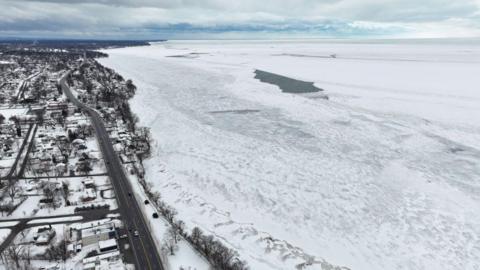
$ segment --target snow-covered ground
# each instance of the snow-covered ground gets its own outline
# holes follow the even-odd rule
[[[401,269],[480,269],[480,88],[480,45],[370,43],[344,43],[309,41],[228,41],[181,41],[142,47],[108,50],[110,57],[99,61],[134,81],[139,90],[132,103],[133,109],[139,116],[142,124],[151,127],[156,143],[154,157],[146,163],[148,178],[161,193],[165,200],[179,210],[179,215],[189,227],[198,226],[236,249],[253,269],[290,269],[305,261],[316,261],[310,269],[321,269],[321,263],[368,270]],[[262,83],[254,78],[255,68],[314,83],[328,94],[331,100],[316,99],[309,96],[282,93],[276,86]]]
[[[83,219],[83,217],[81,216],[72,216],[72,217],[54,218],[37,219],[29,221],[28,224],[33,224],[50,223],[65,222],[78,221]]]
[[[5,239],[6,238],[7,238],[11,231],[10,229],[0,229],[0,244],[2,244]]]
[[[172,255],[165,244],[173,237],[168,233],[171,226],[164,218],[160,216],[156,219],[152,217],[152,214],[157,212],[156,208],[151,203],[147,204],[144,203],[148,198],[141,185],[137,185],[134,183],[138,183],[138,178],[134,175],[129,175],[127,174],[132,185],[135,197],[147,221],[147,225],[152,233],[153,240],[160,251],[162,263],[166,266],[167,269],[175,270],[179,269],[192,270],[206,270],[210,269],[208,261],[199,254],[195,250],[186,240],[179,237],[179,241],[176,245],[174,254]]]

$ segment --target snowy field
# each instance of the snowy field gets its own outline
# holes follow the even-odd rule
[[[99,61],[134,81],[139,89],[131,105],[144,125],[151,127],[156,142],[154,157],[146,163],[148,177],[166,201],[175,207],[189,228],[197,226],[235,248],[252,269],[292,269],[303,262],[314,262],[308,269],[327,269],[332,265],[364,270],[409,269],[480,269],[480,45],[444,44],[346,43],[307,41],[228,41],[181,41],[155,44],[151,46],[108,50],[110,57]],[[254,79],[255,68],[301,80],[312,81],[331,98],[326,100],[309,95],[283,93],[275,86]]]

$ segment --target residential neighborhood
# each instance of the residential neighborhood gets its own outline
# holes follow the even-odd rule
[[[62,89],[60,82],[65,77],[79,99],[89,106],[96,108],[104,121],[113,145],[126,173],[144,176],[140,160],[149,154],[149,134],[146,128],[133,129],[134,117],[125,101],[134,94],[135,87],[131,81],[126,81],[113,71],[95,65],[93,58],[102,54],[93,51],[72,49],[68,50],[36,47],[28,48],[24,45],[7,44],[0,47],[0,174],[0,269],[77,269],[88,270],[111,269],[134,269],[139,264],[131,245],[130,237],[139,237],[139,233],[126,225],[119,209],[118,200],[90,115],[71,101]]]

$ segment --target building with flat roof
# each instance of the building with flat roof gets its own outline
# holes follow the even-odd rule
[[[112,239],[100,241],[98,242],[99,246],[99,248],[100,252],[104,253],[105,252],[113,251],[118,249],[116,238],[115,240],[114,238]]]

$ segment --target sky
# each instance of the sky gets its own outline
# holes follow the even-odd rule
[[[427,38],[480,37],[480,0],[238,0],[232,1],[220,0],[36,0],[0,0],[0,37],[74,38],[123,39],[249,39],[282,38]]]

